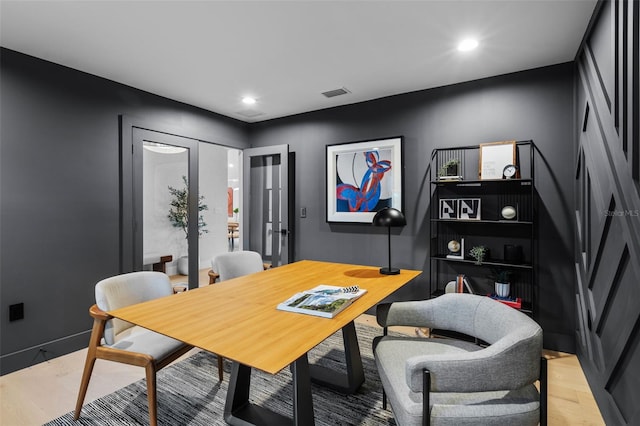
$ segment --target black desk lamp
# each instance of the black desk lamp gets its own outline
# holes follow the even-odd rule
[[[377,212],[373,219],[372,224],[375,226],[384,226],[388,227],[388,242],[389,266],[380,269],[380,274],[395,275],[400,273],[400,269],[391,267],[391,240],[390,242],[391,235],[390,228],[404,226],[406,225],[406,219],[402,212],[394,208],[386,207]]]

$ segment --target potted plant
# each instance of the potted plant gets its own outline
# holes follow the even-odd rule
[[[443,163],[438,172],[438,176],[441,178],[452,177],[457,177],[460,175],[458,170],[460,162],[460,159],[454,158]]]
[[[511,271],[503,269],[496,269],[490,277],[494,280],[495,294],[499,297],[505,298],[509,296],[510,292],[510,279],[512,274]]]
[[[470,249],[469,254],[470,256],[476,260],[475,264],[477,265],[481,265],[484,260],[488,257],[488,249],[484,246],[480,245],[482,246],[475,246]]]
[[[168,185],[169,192],[172,197],[168,216],[167,216],[172,226],[183,230],[186,239],[188,240],[188,182],[186,176],[182,175],[182,179],[185,185],[183,189],[178,189]],[[188,275],[188,258],[185,254],[178,259],[178,273],[184,275]],[[198,220],[198,235],[199,237],[208,232],[203,216],[199,213]],[[208,209],[208,207],[204,202],[204,196],[200,195],[198,198],[198,213]]]

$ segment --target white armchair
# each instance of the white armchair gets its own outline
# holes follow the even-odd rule
[[[238,251],[232,252],[224,253],[214,257],[211,262],[212,268],[209,272],[210,284],[214,284],[216,280],[223,281],[268,269],[272,266],[264,263],[260,254],[253,251]]]
[[[173,290],[168,276],[162,272],[144,271],[120,275],[105,279],[97,283],[95,287],[96,304],[89,309],[90,314],[94,319],[93,326],[74,416],[75,421],[79,418],[96,359],[102,359],[144,367],[146,372],[148,404],[150,425],[157,425],[156,372],[189,351],[192,347],[181,342],[124,321],[112,317],[108,311],[161,297],[173,295]]]

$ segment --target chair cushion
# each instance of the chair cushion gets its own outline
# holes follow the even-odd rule
[[[463,393],[430,392],[431,425],[520,425],[537,424],[539,417],[539,399],[537,390],[532,384],[518,390]],[[472,343],[453,339],[434,339],[395,337],[388,336],[378,340],[375,350],[375,358],[379,374],[393,410],[398,425],[422,425],[422,392],[412,392],[407,383],[406,363],[408,359],[425,354],[425,344],[428,344],[428,354],[443,355],[483,350],[483,348]]]
[[[534,385],[528,385],[518,390],[466,393],[431,393],[431,425],[436,426],[444,425],[449,426],[474,426],[478,425],[489,426],[538,425],[540,417],[539,407],[540,408],[538,391]],[[422,420],[422,413],[419,413],[418,421]],[[418,407],[422,410],[422,403]]]
[[[133,326],[120,333],[116,337],[116,342],[111,345],[104,345],[117,349],[140,353],[147,354],[158,360],[163,359],[185,345],[183,342],[174,339],[138,326]]]

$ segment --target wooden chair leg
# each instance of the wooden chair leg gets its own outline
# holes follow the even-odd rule
[[[100,345],[100,341],[103,335],[105,326],[105,320],[94,318],[91,335],[89,341],[83,374],[77,400],[74,416],[75,421],[79,418],[90,380],[97,356],[98,348]]]
[[[84,400],[87,392],[89,383],[95,363],[96,359],[95,355],[95,351],[89,349],[86,360],[78,396],[74,416],[74,421],[79,419]]]
[[[224,372],[223,368],[223,364],[224,358],[219,355],[217,355],[218,370],[219,380],[220,382],[223,381],[223,376]]]
[[[150,426],[157,426],[157,408],[156,373],[156,369],[154,363],[150,363],[145,366],[147,384],[148,402],[148,406]]]

